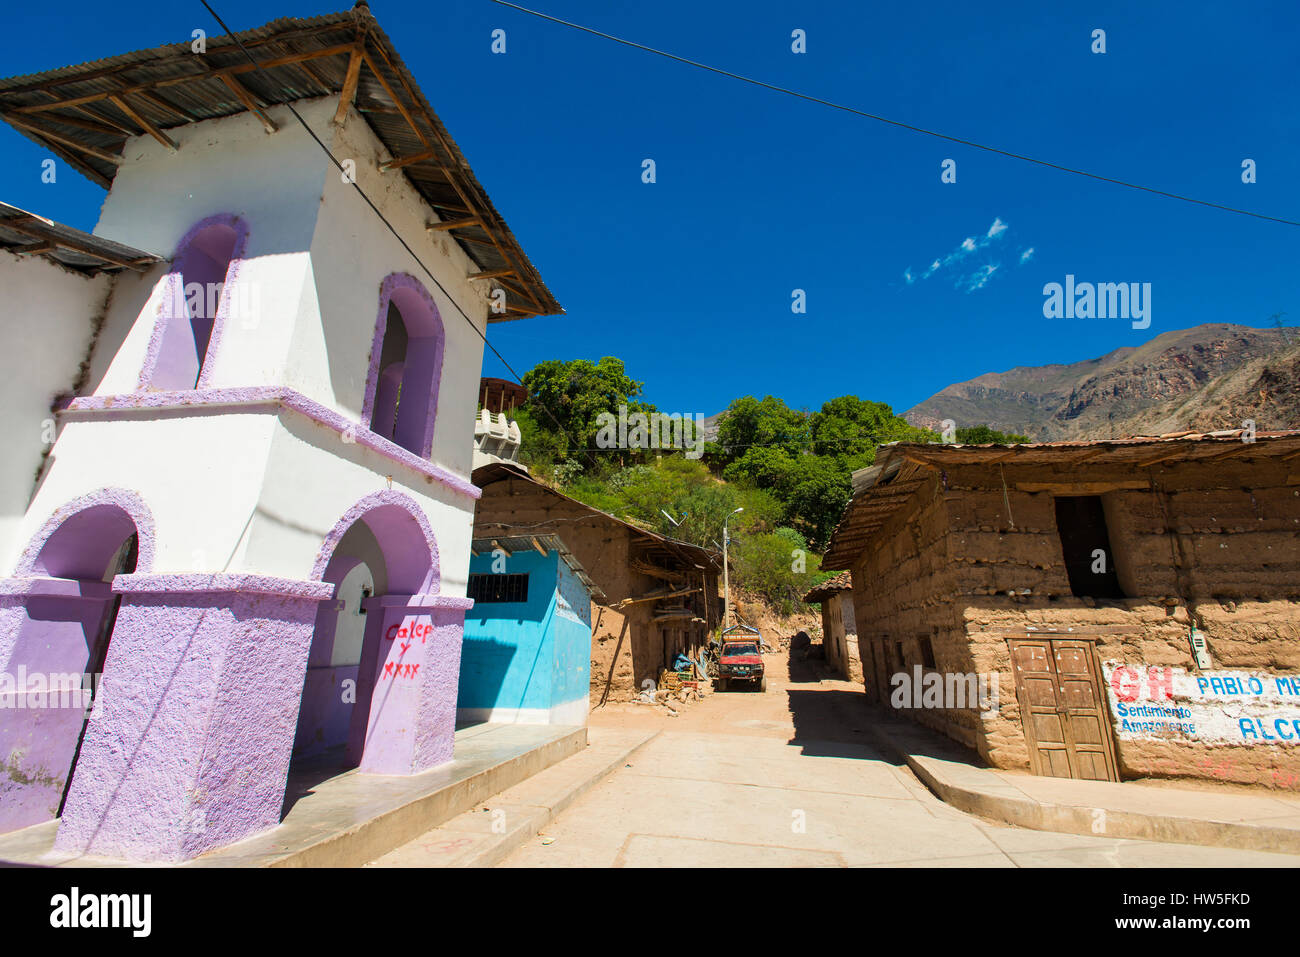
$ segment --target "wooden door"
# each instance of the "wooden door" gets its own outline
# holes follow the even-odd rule
[[[1109,781],[1119,780],[1106,702],[1101,692],[1100,674],[1091,642],[1077,639],[1040,637],[1009,640],[1022,721],[1033,772],[1039,775]]]

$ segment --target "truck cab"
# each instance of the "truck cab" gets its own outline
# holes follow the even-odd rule
[[[722,634],[718,662],[717,690],[726,690],[734,682],[747,682],[760,691],[766,691],[765,667],[761,652],[761,635],[756,631],[730,629]]]

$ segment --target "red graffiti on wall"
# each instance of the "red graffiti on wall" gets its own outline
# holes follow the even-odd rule
[[[414,638],[420,638],[423,644],[432,635],[433,627],[430,623],[417,621],[409,626],[405,625],[394,624],[389,627],[385,635],[387,640]]]
[[[1135,667],[1123,665],[1115,668],[1111,675],[1110,682],[1112,690],[1119,701],[1130,703],[1138,700],[1142,695],[1144,681],[1141,672]],[[1145,698],[1149,700],[1173,700],[1173,669],[1169,667],[1148,666],[1145,677]]]

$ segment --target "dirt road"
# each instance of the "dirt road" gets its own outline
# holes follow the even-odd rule
[[[1300,860],[1282,855],[1079,836],[1002,827],[952,809],[933,797],[905,766],[899,766],[872,747],[863,729],[870,718],[860,685],[822,678],[819,663],[789,660],[784,654],[767,656],[768,692],[739,691],[713,694],[670,717],[660,708],[627,704],[609,705],[592,713],[592,726],[657,728],[662,733],[526,844],[508,857],[501,866],[1293,866]]]

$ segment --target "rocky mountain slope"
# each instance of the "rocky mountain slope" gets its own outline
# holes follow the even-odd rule
[[[1119,349],[1099,358],[1070,364],[1018,368],[1002,373],[990,373],[948,387],[903,414],[912,424],[938,429],[943,419],[953,419],[959,426],[983,424],[1047,441],[1159,433],[1187,429],[1239,428],[1244,418],[1255,418],[1258,429],[1300,428],[1300,334],[1293,330],[1260,329],[1230,324],[1208,324],[1165,333],[1139,347]]]

